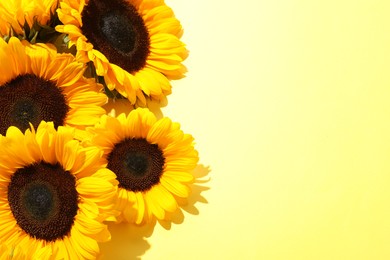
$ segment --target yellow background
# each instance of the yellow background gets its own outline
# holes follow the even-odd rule
[[[185,79],[173,82],[173,91],[167,107],[162,109],[163,114],[182,124],[183,131],[195,135],[201,165],[197,170],[199,177],[209,170],[210,181],[193,186],[194,192],[179,224],[151,227],[112,226],[113,241],[101,246],[106,259],[271,259],[332,259],[375,260],[390,259],[390,15],[390,0],[244,0],[240,1],[218,0],[167,0],[186,30],[183,38],[191,53],[186,63],[189,71]]]

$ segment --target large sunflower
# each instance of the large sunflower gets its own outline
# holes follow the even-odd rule
[[[69,125],[82,129],[86,126],[94,125],[105,111],[101,106],[106,103],[107,99],[100,84],[96,84],[93,79],[87,79],[82,76],[86,68],[83,63],[76,62],[75,58],[70,54],[58,54],[53,46],[44,44],[29,45],[26,41],[21,42],[13,36],[8,43],[0,39],[0,86],[0,134],[4,134],[9,126],[16,126],[23,131],[29,127],[30,122],[35,128],[42,120],[54,122],[55,127],[62,125]]]
[[[1,36],[9,35],[11,29],[12,27],[13,32],[20,35],[24,35],[24,26],[26,25],[30,28],[32,28],[35,22],[39,23],[41,25],[47,25],[51,19],[53,14],[55,14],[55,10],[58,6],[58,0],[9,0],[5,1],[0,1],[0,32]]]
[[[56,132],[53,124],[42,121],[36,131],[28,129],[24,135],[17,127],[10,127],[5,136],[0,136],[0,242],[4,247],[13,250],[1,251],[0,255],[11,254],[16,259],[21,259],[25,253],[30,259],[51,255],[49,259],[92,259],[98,256],[99,251],[98,242],[109,241],[110,235],[106,226],[101,222],[114,215],[113,207],[117,198],[117,185],[116,176],[101,163],[102,151],[96,147],[83,147],[74,138],[74,128],[60,126]]]
[[[64,0],[60,3],[60,7],[57,11],[59,18],[64,25],[57,26],[56,30],[69,35],[69,46],[76,45],[77,49],[77,56],[85,62],[92,61],[96,70],[97,75],[104,77],[105,82],[110,90],[114,89],[133,103],[142,106],[146,106],[148,98],[161,102],[165,101],[165,96],[171,93],[170,79],[176,79],[181,78],[186,70],[182,63],[187,56],[187,51],[184,44],[179,40],[182,32],[181,23],[175,18],[171,9],[161,0],[113,0],[109,1],[99,0]]]
[[[174,212],[178,207],[177,198],[187,198],[190,190],[188,185],[194,179],[191,173],[198,161],[198,155],[193,145],[193,137],[182,132],[178,123],[174,123],[168,118],[157,120],[153,113],[146,109],[139,108],[130,112],[128,116],[122,114],[115,118],[104,115],[99,124],[87,130],[93,135],[92,142],[104,151],[104,157],[107,161],[107,167],[115,173],[119,182],[119,194],[118,207],[126,221],[138,224],[149,222],[156,218],[160,220],[167,219],[167,212]]]

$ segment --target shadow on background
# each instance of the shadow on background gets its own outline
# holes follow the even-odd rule
[[[101,251],[102,255],[99,259],[104,260],[112,259],[119,260],[140,260],[142,255],[151,247],[145,238],[151,236],[152,232],[153,234],[154,225],[136,226],[128,223],[112,224],[111,223],[108,225],[111,233],[112,238],[110,242],[100,244]]]

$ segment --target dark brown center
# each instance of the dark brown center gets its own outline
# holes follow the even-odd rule
[[[119,182],[119,187],[123,188],[127,190],[136,192],[139,191],[147,191],[160,182],[160,178],[162,174],[165,161],[163,154],[159,147],[155,144],[151,144],[144,139],[124,139],[123,141],[115,145],[113,149],[107,158],[108,160],[108,165],[107,167],[115,173]]]
[[[14,173],[8,186],[8,201],[12,212],[19,226],[28,234],[33,238],[40,239],[50,242],[60,239],[69,234],[78,210],[78,194],[75,187],[76,181],[73,175],[66,171],[58,164],[54,165],[43,162],[39,162],[19,169]]]
[[[97,0],[90,0],[83,10],[82,15],[83,26],[81,28],[83,33],[94,46],[94,48],[100,51],[108,58],[110,62],[119,66],[130,73],[141,70],[145,66],[149,51],[150,42],[148,31],[141,16],[137,11],[135,7],[128,2],[123,0],[113,0],[109,1]]]
[[[18,76],[0,87],[0,134],[6,135],[5,134],[9,126],[16,126],[22,131],[24,131],[30,127],[30,123],[36,128],[42,120],[49,121],[53,121],[56,128],[61,125],[63,125],[69,109],[66,99],[61,90],[52,81],[46,80],[32,74],[25,74]]]

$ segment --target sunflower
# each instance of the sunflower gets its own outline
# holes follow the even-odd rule
[[[1,36],[9,35],[12,27],[13,32],[20,35],[23,35],[25,26],[32,28],[35,22],[41,25],[47,25],[50,21],[55,11],[58,6],[58,0],[9,0],[5,1],[0,1],[0,32]]]
[[[188,198],[190,190],[188,184],[192,183],[194,178],[191,172],[195,167],[198,161],[198,154],[193,145],[193,137],[182,132],[178,123],[174,123],[168,118],[157,119],[148,109],[139,108],[131,111],[128,116],[121,113],[118,117],[102,116],[101,121],[94,127],[86,129],[93,136],[91,140],[93,144],[99,147],[103,150],[108,169],[112,170],[117,176],[119,191],[118,209],[122,214],[118,219],[138,224],[150,222],[155,219],[161,220],[168,219],[167,213],[177,211],[179,198]]]
[[[42,120],[53,121],[55,126],[66,125],[72,126],[82,129],[88,126],[94,125],[105,111],[102,107],[108,100],[100,84],[96,84],[93,79],[87,79],[82,76],[85,70],[84,64],[77,62],[71,54],[58,54],[52,45],[42,44],[29,45],[25,40],[21,42],[13,36],[7,44],[4,40],[0,39],[0,62],[0,134],[4,135],[9,126],[14,125],[23,131],[29,128],[30,122],[35,128]]]
[[[113,0],[109,1],[97,0],[64,0],[60,3],[60,7],[57,11],[59,18],[64,25],[58,25],[55,30],[69,35],[69,46],[76,45],[77,49],[77,57],[86,62],[92,61],[96,70],[97,75],[104,77],[105,82],[110,90],[115,90],[138,106],[146,106],[149,100],[154,100],[164,104],[167,95],[171,93],[171,85],[169,80],[182,78],[186,70],[182,62],[187,56],[187,51],[184,44],[180,40],[182,29],[180,22],[175,18],[171,9],[161,0]]]
[[[0,243],[6,247],[12,249],[16,246],[20,247],[20,251],[0,252],[0,256],[12,253],[15,259],[20,259],[25,253],[31,259],[35,259],[39,256],[51,255],[50,259],[93,259],[99,254],[98,242],[105,242],[111,238],[106,226],[101,222],[115,215],[113,207],[117,197],[117,183],[115,174],[106,168],[101,159],[102,151],[96,147],[90,146],[82,146],[74,137],[75,133],[74,128],[61,126],[56,131],[53,122],[46,123],[42,121],[36,131],[28,129],[24,134],[17,128],[12,126],[7,131],[6,136],[0,136]]]

